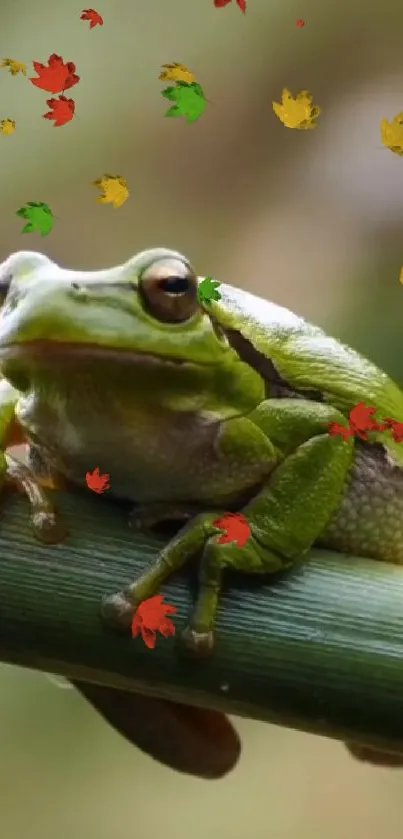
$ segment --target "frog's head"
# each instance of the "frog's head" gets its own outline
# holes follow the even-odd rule
[[[0,365],[5,376],[21,390],[30,389],[33,378],[63,372],[96,367],[98,375],[130,376],[133,383],[140,378],[161,388],[178,390],[222,388],[224,377],[230,390],[240,388],[236,380],[245,378],[246,370],[217,320],[198,301],[198,285],[201,281],[186,258],[177,252],[164,249],[154,249],[139,253],[123,265],[103,271],[81,272],[62,269],[44,255],[28,252],[13,254],[0,267],[0,295],[5,296],[0,318]]]

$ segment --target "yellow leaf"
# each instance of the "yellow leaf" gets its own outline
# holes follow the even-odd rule
[[[400,273],[399,280],[402,285],[403,283],[403,268],[402,266]]]
[[[14,120],[9,119],[5,119],[5,120],[0,121],[0,133],[4,134],[5,135],[9,135],[13,133],[16,129],[16,124]]]
[[[191,84],[196,82],[196,78],[193,73],[186,68],[183,64],[177,63],[161,65],[166,69],[161,72],[159,79],[163,81],[182,81]]]
[[[92,183],[104,193],[97,198],[98,202],[102,204],[112,203],[114,208],[118,208],[122,206],[128,198],[130,194],[125,179],[118,175],[115,176],[106,174],[102,177]]]
[[[381,121],[381,139],[384,145],[393,152],[403,157],[403,113],[398,113],[390,124],[385,118]]]
[[[289,90],[285,88],[282,92],[282,104],[276,102],[272,102],[272,106],[275,114],[286,127],[302,130],[309,130],[317,127],[316,121],[322,110],[317,106],[313,106],[313,98],[309,91],[304,90],[298,93],[295,100]]]
[[[21,72],[25,77],[27,74],[27,67],[24,63],[16,61],[10,58],[7,58],[2,60],[0,64],[0,68],[7,67],[12,75],[16,75]]]

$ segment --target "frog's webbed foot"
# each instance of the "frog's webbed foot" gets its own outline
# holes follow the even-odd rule
[[[112,595],[104,597],[102,603],[102,618],[105,624],[110,628],[118,631],[125,632],[129,630],[131,626],[135,612],[141,600],[136,603],[130,593],[123,590]]]
[[[189,624],[182,633],[182,641],[185,650],[195,657],[200,658],[205,658],[211,655],[214,645],[214,637],[213,630],[197,631]]]
[[[188,504],[157,502],[146,505],[139,505],[134,508],[130,516],[129,525],[137,531],[147,531],[151,530],[157,525],[163,522],[172,521],[186,521],[192,518],[200,512],[200,507],[196,505]]]
[[[47,544],[55,544],[63,540],[66,534],[66,529],[41,482],[30,469],[7,453],[5,453],[5,476],[6,482],[13,484],[28,497],[31,508],[31,523],[36,537],[41,541]]]

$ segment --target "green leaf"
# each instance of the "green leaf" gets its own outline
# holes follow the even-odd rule
[[[217,301],[221,299],[221,295],[218,291],[220,284],[218,281],[214,281],[212,277],[205,277],[199,285],[198,290],[198,299],[201,304],[211,305],[211,301],[215,300]]]
[[[166,112],[165,116],[169,117],[184,116],[188,124],[197,121],[204,111],[206,106],[206,102],[202,88],[198,83],[194,83],[188,84],[182,81],[177,83],[176,88],[171,87],[164,90],[162,95],[172,101],[176,101],[176,105],[172,107]]]
[[[40,232],[43,237],[50,233],[54,224],[54,217],[49,205],[44,202],[28,202],[26,206],[16,211],[16,215],[25,219],[28,219],[28,225],[27,223],[21,232],[24,233]]]
[[[168,87],[162,91],[162,96],[167,99],[171,101],[173,101],[177,100],[178,96],[178,91],[176,88],[172,87]]]

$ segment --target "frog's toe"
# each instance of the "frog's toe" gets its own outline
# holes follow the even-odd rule
[[[105,596],[102,601],[101,614],[103,622],[109,627],[121,631],[126,631],[130,629],[136,608],[131,600],[127,596],[123,590],[112,595]]]
[[[189,626],[185,628],[182,634],[182,643],[186,651],[198,658],[205,658],[210,656],[213,650],[214,642],[214,636],[212,630],[198,631]]]
[[[64,540],[67,534],[67,529],[64,523],[55,512],[44,511],[42,510],[34,513],[31,518],[33,530],[36,537],[42,542],[46,544],[57,544]]]

